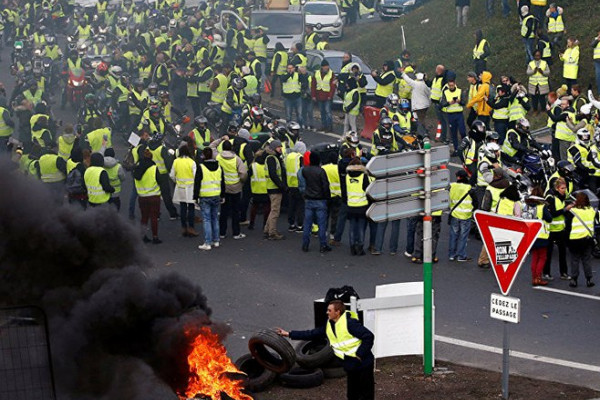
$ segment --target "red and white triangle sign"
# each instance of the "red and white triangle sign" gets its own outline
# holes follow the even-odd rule
[[[477,226],[481,235],[501,291],[503,295],[508,295],[521,266],[543,226],[542,222],[538,220],[530,220],[500,215],[494,213],[477,210],[474,215]]]

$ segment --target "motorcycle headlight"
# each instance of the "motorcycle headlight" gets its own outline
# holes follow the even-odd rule
[[[82,85],[82,82],[80,81],[74,81],[72,82],[74,87],[78,87]]]
[[[177,133],[180,133],[181,131],[181,126],[180,124],[176,124],[174,128]]]

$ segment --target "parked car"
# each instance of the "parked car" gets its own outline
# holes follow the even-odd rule
[[[379,14],[381,19],[384,20],[392,18],[397,18],[415,8],[421,5],[426,0],[381,0],[377,6]]]
[[[335,74],[339,74],[342,66],[344,52],[333,50],[326,50],[322,51],[316,50],[307,51],[307,68],[314,73],[319,70],[322,60],[325,59],[329,62],[330,68]],[[371,105],[375,104],[375,96],[376,82],[370,74],[372,69],[359,57],[355,55],[352,55],[353,62],[358,64],[367,79],[366,105]],[[344,100],[336,94],[333,101],[334,105],[341,106]]]
[[[304,4],[303,9],[305,16],[305,24],[314,26],[315,31],[318,33],[328,32],[330,39],[341,39],[343,36],[344,21],[343,23],[343,14],[335,1],[311,1]]]

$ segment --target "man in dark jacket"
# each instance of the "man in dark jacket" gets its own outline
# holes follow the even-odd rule
[[[277,223],[280,213],[283,193],[288,191],[287,184],[285,177],[286,175],[285,167],[281,159],[282,145],[279,140],[273,140],[266,149],[267,155],[265,162],[267,171],[267,190],[271,206],[269,215],[263,231],[265,238],[272,240],[280,240],[286,238],[277,231]]]
[[[305,182],[304,198],[305,200],[305,212],[302,249],[306,253],[309,248],[312,225],[316,220],[319,229],[320,253],[331,251],[331,247],[327,243],[327,201],[330,197],[329,181],[326,172],[320,165],[321,160],[318,154],[313,152],[309,155],[310,165],[303,168],[300,172]]]
[[[276,329],[279,335],[295,340],[314,340],[327,338],[336,356],[343,360],[343,365],[347,375],[347,400],[374,400],[374,357],[371,351],[374,341],[374,335],[358,321],[355,313],[345,311],[345,304],[339,300],[335,300],[329,303],[327,310],[328,320],[326,325],[312,330],[288,332],[280,328]]]

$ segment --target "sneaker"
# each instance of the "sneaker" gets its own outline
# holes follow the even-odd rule
[[[207,251],[211,250],[211,245],[205,243],[205,244],[200,245],[197,247],[201,250]]]
[[[571,278],[568,274],[564,273],[562,275],[561,273],[560,279],[563,280],[571,280]]]
[[[370,252],[371,255],[381,255],[381,252],[374,249],[373,248]]]
[[[212,245],[213,247],[218,248],[220,246],[220,242],[213,242]]]
[[[406,251],[404,252],[404,256],[408,258],[412,258],[412,254]]]
[[[418,264],[422,263],[422,259],[414,257],[412,257],[411,260],[412,263]]]
[[[554,279],[552,275],[548,274],[544,274],[542,277],[543,280],[549,281],[553,281]]]
[[[277,241],[278,240],[282,240],[286,237],[278,233],[275,234],[267,236],[269,240]]]
[[[451,262],[455,261],[455,257],[449,257],[449,261]]]
[[[478,264],[478,267],[484,269],[490,269],[491,267],[492,266],[488,263],[484,264]]]
[[[162,239],[161,241],[158,237],[156,237],[152,239],[152,244],[160,244],[162,243]]]
[[[587,279],[586,281],[586,285],[588,288],[596,286],[595,285],[595,284],[591,279]]]
[[[142,239],[144,243],[149,243],[151,242],[151,238],[150,240],[145,234],[143,238],[144,239]]]
[[[395,252],[390,252],[389,254],[391,255],[389,256],[394,256],[398,253],[394,251]]]
[[[239,223],[241,226],[245,226],[250,225],[250,221],[246,220],[242,221]]]
[[[169,220],[174,221],[174,220],[178,220],[179,218],[179,216],[177,215],[170,215]]]
[[[576,279],[571,279],[569,283],[569,286],[573,288],[576,288],[578,285],[578,283]]]
[[[295,232],[297,230],[297,226],[295,225],[289,225],[288,230],[290,232]]]
[[[333,250],[332,249],[330,246],[324,246],[320,247],[320,253],[325,253]]]
[[[465,258],[458,258],[457,261],[460,262],[469,262],[473,260],[471,257],[467,257]]]
[[[301,226],[297,226],[295,232],[298,233],[303,233],[303,227]]]
[[[242,233],[239,234],[234,236],[233,235],[233,239],[237,240],[242,239],[246,237],[246,235]]]
[[[226,235],[220,235],[220,237],[219,235],[220,239],[224,239],[228,236]]]

